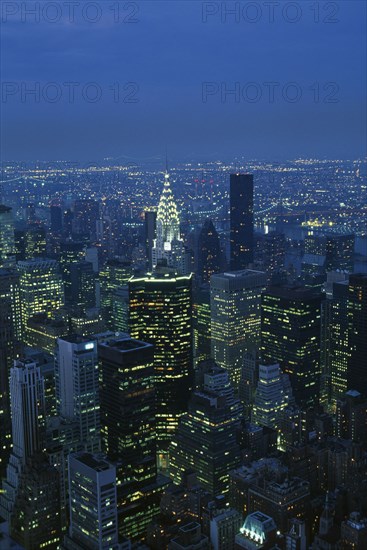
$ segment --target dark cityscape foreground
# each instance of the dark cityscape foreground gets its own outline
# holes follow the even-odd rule
[[[367,550],[367,206],[366,161],[328,161],[299,159],[281,164],[259,161],[184,163],[162,172],[160,167],[105,163],[81,167],[63,162],[28,164],[6,162],[2,167],[0,187],[0,496],[0,550],[162,550]]]

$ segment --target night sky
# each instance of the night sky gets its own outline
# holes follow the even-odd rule
[[[299,157],[326,158],[358,158],[366,153],[366,77],[366,3],[361,0],[330,2],[237,2],[240,12],[226,15],[224,10],[235,7],[236,2],[165,1],[107,2],[39,2],[36,16],[22,12],[20,2],[2,2],[2,152],[2,160],[101,160],[105,157],[139,159],[162,156],[166,145],[172,160],[198,159],[205,160],[232,158],[239,155],[249,158],[284,160]],[[27,87],[36,89],[36,95],[27,94]],[[29,9],[38,3],[28,1]],[[235,89],[237,94],[225,93]]]

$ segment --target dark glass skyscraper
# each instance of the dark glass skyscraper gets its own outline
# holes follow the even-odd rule
[[[366,353],[367,341],[367,274],[359,273],[350,276],[349,280],[348,303],[349,344],[350,354],[348,372],[348,389],[352,389],[357,390],[365,396],[367,396],[367,351]]]
[[[160,487],[156,480],[156,446],[153,345],[127,337],[112,339],[98,346],[100,369],[100,387],[102,443],[108,458],[116,464],[118,484],[117,489],[119,526],[120,534],[137,540],[142,537],[149,522],[158,511]]]
[[[254,236],[253,207],[253,176],[248,174],[230,174],[230,264],[231,270],[238,270],[246,268],[249,264],[253,262]]]
[[[321,371],[320,366],[321,303],[323,296],[301,287],[296,288],[284,287],[272,287],[262,294],[261,317],[261,361],[279,363],[284,372],[289,374],[295,399],[298,404],[303,405],[313,404],[318,397]]]
[[[179,419],[186,411],[190,392],[193,382],[193,338],[192,315],[192,276],[178,276],[173,273],[156,273],[143,278],[134,278],[129,281],[130,304],[129,308],[130,320],[130,329],[132,337],[144,340],[154,345],[154,374],[156,389],[156,411],[158,451],[165,452],[177,428]]]
[[[207,219],[204,224],[199,235],[198,244],[198,274],[201,278],[202,282],[209,282],[212,274],[219,271],[221,266],[221,250],[219,237],[212,221],[213,220]]]

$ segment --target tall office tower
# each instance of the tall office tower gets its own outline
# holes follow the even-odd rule
[[[236,442],[236,431],[239,425],[241,414],[241,404],[234,396],[234,391],[230,384],[228,374],[225,369],[216,366],[204,375],[204,385],[202,391],[195,391],[190,399],[188,412],[181,418],[178,430],[169,448],[170,460],[170,475],[175,484],[179,484],[184,471],[190,469],[196,471],[198,479],[202,487],[214,495],[226,494],[229,489],[229,471],[237,467],[240,461],[240,449]]]
[[[325,403],[329,402],[333,409],[336,404],[337,399],[343,395],[348,388],[348,365],[350,349],[349,349],[348,326],[348,280],[337,282],[332,285],[332,293],[327,294],[328,298],[322,303],[321,328],[321,363],[322,373],[320,398]]]
[[[210,305],[210,288],[208,284],[204,284],[194,290],[193,307],[194,342],[194,354],[195,370],[199,362],[209,359],[211,354],[211,333],[210,326],[211,322]]]
[[[97,221],[100,217],[100,206],[99,202],[91,199],[77,199],[74,204],[74,211],[73,228],[75,233],[79,235],[85,235],[91,238],[95,238],[97,229],[96,225]]]
[[[61,521],[60,494],[60,481],[58,472],[48,461],[46,456],[42,454],[37,454],[28,460],[20,475],[18,489],[11,520],[10,529],[11,536],[16,542],[20,543],[25,550],[36,550],[40,549],[55,550],[60,548],[62,526]]]
[[[261,361],[268,363],[278,362],[284,373],[289,374],[295,400],[300,406],[309,405],[316,403],[319,395],[320,375],[321,375],[320,358],[321,304],[322,296],[302,287],[271,287],[263,293],[261,309]]]
[[[246,174],[230,174],[230,265],[232,271],[239,270],[247,268],[249,264],[253,262],[254,246],[253,196],[253,176]]]
[[[211,219],[207,219],[204,224],[199,235],[198,244],[198,275],[201,279],[203,283],[209,282],[212,274],[220,271],[221,265],[221,250],[219,237]]]
[[[83,452],[69,454],[69,466],[68,470],[69,484],[69,499],[70,519],[69,532],[65,539],[62,547],[66,550],[118,550],[117,498],[116,489],[116,468],[106,460],[92,454]]]
[[[72,264],[81,262],[85,260],[86,254],[86,244],[83,242],[73,241],[69,241],[67,240],[60,243],[60,258],[59,260],[62,277],[64,284],[65,293],[65,297],[67,300],[71,300],[72,291],[71,288],[71,268]]]
[[[36,313],[44,312],[49,316],[64,305],[64,289],[58,263],[54,260],[48,259],[32,259],[18,262],[17,266],[19,274],[20,293],[22,312],[22,327],[26,330],[28,319]]]
[[[183,241],[180,234],[180,222],[176,203],[171,188],[169,178],[169,174],[165,172],[164,186],[158,207],[156,225],[156,236],[152,250],[152,265],[154,269],[161,261],[165,261],[169,267],[173,267],[181,276],[190,272],[188,268],[188,258]]]
[[[153,268],[152,259],[152,250],[154,242],[156,238],[156,228],[157,212],[153,211],[145,211],[144,215],[145,217],[145,234],[146,252],[148,263],[148,268],[150,272]]]
[[[77,336],[71,336],[57,339],[57,348],[55,358],[55,375],[57,410],[59,415],[66,420],[78,422],[80,431],[80,439],[85,449],[93,453],[100,449],[100,411],[97,343],[93,340]]]
[[[339,234],[328,234],[326,237],[326,267],[327,271],[332,271],[337,270],[346,271],[350,273],[354,272],[354,254],[355,238],[354,234]]]
[[[46,253],[46,231],[44,226],[39,224],[33,224],[28,226],[24,231],[24,259],[31,259],[37,257],[45,257]]]
[[[62,231],[63,227],[63,221],[62,208],[60,204],[54,203],[56,204],[51,204],[50,209],[50,224],[51,232],[55,233],[59,233]]]
[[[0,204],[0,267],[6,265],[10,262],[10,263],[14,263],[15,259],[15,248],[14,225],[12,212],[12,208]]]
[[[244,356],[246,352],[260,345],[260,316],[261,294],[266,285],[266,275],[262,272],[250,270],[243,270],[212,275],[211,280],[211,342],[212,356],[217,363],[228,370],[233,385],[237,390],[240,379]]]
[[[359,273],[351,274],[349,279],[348,302],[348,309],[349,341],[350,354],[348,370],[348,389],[356,389],[367,397],[367,355],[366,351],[367,331],[367,274]]]
[[[260,239],[260,256],[263,270],[266,272],[268,284],[276,284],[278,280],[280,280],[282,276],[282,270],[284,269],[285,263],[286,240],[284,234],[274,231],[272,231],[265,235],[262,235]]]
[[[83,261],[82,262],[72,263],[70,267],[71,297],[71,303],[84,309],[88,309],[96,307],[96,273],[95,273],[91,262]]]
[[[107,261],[104,267],[100,271],[99,276],[100,282],[101,308],[103,317],[108,327],[112,330],[117,330],[114,325],[115,307],[119,309],[116,305],[116,295],[119,291],[119,289],[126,287],[127,284],[133,273],[133,269],[131,262],[115,258]]]
[[[11,447],[11,424],[10,411],[9,388],[9,376],[12,365],[16,355],[16,340],[20,338],[21,328],[20,302],[19,293],[19,279],[16,273],[5,270],[0,268],[0,427],[0,447],[1,451],[0,456],[0,476],[3,477],[8,460]]]
[[[177,276],[169,272],[160,274],[156,272],[143,278],[132,278],[129,282],[129,311],[131,336],[138,339],[144,340],[154,345],[154,372],[156,392],[156,412],[158,451],[164,453],[177,428],[179,419],[186,410],[190,393],[193,383],[193,338],[192,315],[192,276]]]
[[[30,360],[23,361],[15,361],[10,373],[10,396],[12,427],[12,439],[13,447],[7,470],[7,477],[3,484],[3,493],[0,497],[0,515],[10,522],[18,491],[19,480],[22,470],[28,459],[43,449],[44,409],[44,382],[38,366]]]
[[[125,336],[99,343],[98,350],[100,370],[101,421],[103,446],[108,458],[117,465],[119,533],[129,538],[138,539],[143,537],[148,524],[157,513],[159,508],[160,485],[157,479],[156,458],[156,438],[153,345]]]
[[[252,421],[256,424],[279,430],[283,410],[294,404],[294,400],[288,374],[282,373],[278,364],[268,365],[259,364],[259,377],[252,412]]]

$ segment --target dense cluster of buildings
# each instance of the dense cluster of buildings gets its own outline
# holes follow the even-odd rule
[[[254,232],[254,176],[236,173],[230,175],[228,240],[217,231],[215,220],[208,217],[189,231],[181,222],[178,205],[166,171],[159,206],[140,212],[138,221],[122,226],[119,202],[78,198],[70,205],[51,202],[48,220],[39,219],[35,204],[27,204],[20,222],[10,206],[0,205],[0,470],[3,485],[0,495],[0,547],[20,549],[107,550],[155,549],[274,550],[364,550],[367,546],[367,274],[354,272],[354,235],[325,230],[304,238],[300,274],[284,261],[291,240],[278,230],[259,235]]]

